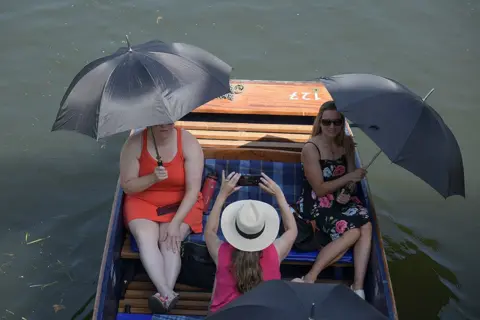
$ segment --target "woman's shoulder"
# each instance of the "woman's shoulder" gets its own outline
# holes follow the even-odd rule
[[[311,158],[315,158],[316,159],[320,157],[320,148],[313,138],[311,138],[306,142],[302,148],[302,149],[301,153],[303,157]]]
[[[201,146],[199,142],[195,136],[186,130],[185,130],[181,128],[177,130],[181,130],[182,148],[183,154],[188,157],[188,156],[195,157],[199,157],[203,156],[203,151]]]
[[[180,130],[182,139],[182,143],[185,145],[199,144],[199,143],[196,137],[188,131],[183,129],[184,128],[179,128],[176,130]]]
[[[123,146],[122,151],[124,153],[130,153],[139,154],[141,150],[142,142],[143,138],[143,134],[144,130],[135,132],[128,137],[125,142]]]

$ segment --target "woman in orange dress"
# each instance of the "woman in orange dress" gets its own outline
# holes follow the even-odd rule
[[[202,232],[202,218],[204,206],[202,195],[200,191],[203,173],[204,157],[202,149],[196,138],[188,132],[169,124],[151,127],[137,134],[130,136],[123,147],[120,158],[120,183],[126,195],[124,206],[124,218],[139,247],[140,258],[147,273],[154,284],[158,292],[149,299],[149,307],[155,313],[165,313],[173,308],[178,299],[178,295],[173,289],[180,271],[181,263],[179,249],[181,243],[190,232],[198,233]],[[162,162],[158,165],[154,155]]]

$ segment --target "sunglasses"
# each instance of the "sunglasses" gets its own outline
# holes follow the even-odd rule
[[[343,123],[342,119],[337,119],[333,120],[327,119],[322,119],[321,122],[322,125],[325,126],[331,126],[329,125],[334,124],[334,126],[341,126]]]

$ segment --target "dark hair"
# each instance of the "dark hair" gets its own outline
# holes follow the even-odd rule
[[[321,134],[322,132],[321,126],[321,122],[323,115],[325,111],[338,111],[334,101],[328,101],[324,103],[323,103],[314,121],[312,132],[311,136],[314,137]],[[340,133],[335,138],[335,143],[339,146],[343,146],[344,141],[345,137],[345,118],[343,114],[339,112],[342,121],[342,125]]]
[[[232,253],[232,258],[231,271],[236,281],[236,287],[238,291],[242,294],[254,288],[263,281],[263,274],[262,269],[260,263],[260,259],[262,255],[262,251],[250,252],[235,249]]]

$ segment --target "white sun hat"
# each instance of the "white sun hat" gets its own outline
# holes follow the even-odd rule
[[[264,202],[255,200],[240,200],[230,204],[223,210],[221,221],[221,228],[224,236],[227,242],[238,250],[251,252],[263,250],[273,243],[278,234],[280,222],[279,215],[274,207]]]

